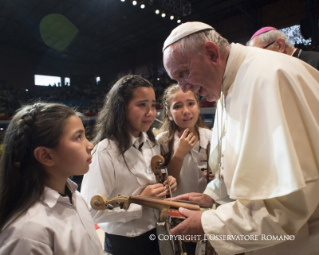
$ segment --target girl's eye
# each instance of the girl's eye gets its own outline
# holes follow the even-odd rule
[[[196,104],[194,102],[190,102],[189,105],[191,106]]]
[[[156,104],[152,104],[152,108],[156,108]]]
[[[78,135],[76,139],[79,140],[81,140],[82,136],[81,138],[82,135]]]
[[[175,104],[174,109],[178,109],[182,107],[180,105],[176,105]]]
[[[147,105],[144,103],[139,104],[140,107],[145,107]]]

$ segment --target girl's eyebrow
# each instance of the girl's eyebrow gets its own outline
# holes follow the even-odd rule
[[[181,103],[183,101],[178,101],[176,102],[175,102],[171,105],[174,105],[178,103]],[[195,101],[195,99],[186,99],[186,101]]]
[[[178,102],[175,102],[171,105],[175,105],[179,103],[183,103],[180,101],[176,101]]]
[[[82,129],[80,129],[76,131],[72,134],[74,135],[80,133],[78,134],[84,133],[84,130]]]
[[[150,100],[146,99],[144,100],[137,101],[137,103],[148,102]],[[156,100],[152,100],[153,103],[156,103]]]

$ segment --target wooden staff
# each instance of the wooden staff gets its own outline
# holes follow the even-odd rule
[[[163,222],[168,219],[168,213],[170,209],[177,209],[181,207],[191,210],[196,210],[196,211],[200,210],[200,206],[192,204],[172,201],[155,199],[147,197],[139,196],[119,196],[109,200],[102,194],[98,194],[91,198],[91,205],[93,209],[98,210],[104,210],[109,209],[111,210],[116,207],[120,207],[122,209],[128,209],[131,203],[133,203],[152,208],[160,210],[160,217],[159,221]]]

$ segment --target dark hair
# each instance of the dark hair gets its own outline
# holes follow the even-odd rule
[[[103,107],[99,113],[97,121],[95,128],[93,144],[96,145],[101,141],[106,138],[114,140],[117,142],[119,153],[122,155],[130,148],[131,144],[131,138],[128,129],[129,124],[127,118],[127,108],[128,104],[133,97],[133,94],[136,89],[140,87],[146,87],[153,88],[152,84],[149,81],[138,75],[126,75],[117,81],[113,86],[105,98]],[[154,144],[156,143],[155,138],[153,133],[150,128],[147,132],[148,137]]]
[[[72,109],[62,104],[50,103],[37,103],[33,105],[27,105],[19,109],[11,121],[5,133],[3,153],[1,158],[0,165],[0,232],[9,220],[12,222],[18,218],[29,208],[37,202],[43,192],[45,181],[49,178],[48,174],[44,171],[42,166],[36,159],[33,154],[34,149],[40,146],[51,148],[55,148],[58,144],[64,128],[66,120],[71,116],[76,114]]]
[[[169,119],[169,115],[171,102],[170,103],[171,98],[177,91],[181,91],[181,90],[178,84],[173,84],[171,85],[165,89],[162,100],[163,112],[163,122],[160,129],[159,133],[163,132],[168,131],[168,141],[167,139],[168,147],[168,152],[164,155],[163,155],[165,159],[165,164],[168,165],[172,156],[173,152],[174,139],[174,135],[178,127],[174,121]],[[202,119],[200,115],[199,114],[197,121],[195,125],[195,128],[198,132],[198,127],[207,128],[206,124],[205,123]],[[200,108],[200,104],[199,95],[195,93],[193,93],[197,103]]]

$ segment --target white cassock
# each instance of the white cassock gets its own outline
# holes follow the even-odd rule
[[[233,254],[245,252],[249,254],[308,254],[319,254],[319,97],[319,72],[304,62],[284,54],[244,46],[237,44],[232,44],[224,76],[223,87],[226,107],[222,115],[223,101],[219,101],[212,135],[210,165],[212,169],[218,170],[218,139],[222,135],[221,171],[224,181],[215,180],[209,184],[204,192],[216,200],[223,198],[228,203],[224,203],[216,209],[203,212],[201,221],[204,230],[218,254]],[[235,200],[229,203],[229,198]]]

